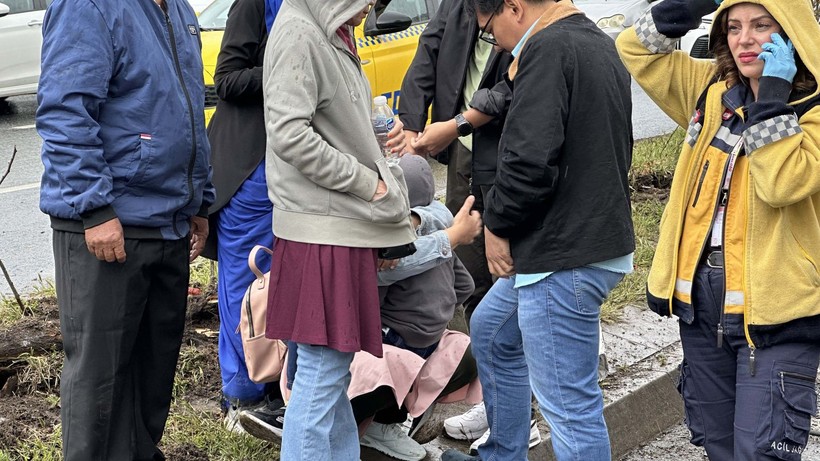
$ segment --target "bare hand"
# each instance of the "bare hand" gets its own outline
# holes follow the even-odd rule
[[[410,142],[412,148],[419,154],[425,154],[435,156],[446,149],[452,142],[458,138],[457,128],[454,120],[448,120],[446,121],[438,122],[428,125],[423,132],[415,140]]]
[[[122,263],[126,261],[126,254],[124,246],[124,235],[121,223],[117,217],[103,223],[85,230],[85,239],[89,252],[93,254],[99,260],[109,262],[117,262]]]
[[[377,266],[379,271],[391,270],[395,269],[398,265],[400,260],[398,259],[378,259]]]
[[[207,218],[196,216],[192,216],[191,221],[190,247],[189,262],[193,262],[201,253],[204,249],[205,243],[209,234],[209,223]]]
[[[485,250],[489,268],[491,274],[502,278],[506,278],[515,274],[513,261],[510,250],[509,240],[494,235],[489,229],[485,227]]]
[[[418,136],[419,136],[419,132],[408,130],[404,130],[406,144],[405,145],[404,153],[415,154],[424,155],[419,153],[413,148],[413,144]]]
[[[388,134],[388,140],[386,144],[394,154],[402,154],[406,149],[406,141],[405,134],[403,130],[403,124],[398,117],[394,117],[394,126]]]
[[[453,223],[446,231],[452,248],[462,245],[470,244],[483,230],[483,226],[481,216],[479,212],[471,209],[476,199],[473,195],[469,195],[454,218]]]
[[[381,179],[378,180],[377,188],[371,200],[371,201],[375,201],[384,197],[387,193],[387,187],[385,182]]]

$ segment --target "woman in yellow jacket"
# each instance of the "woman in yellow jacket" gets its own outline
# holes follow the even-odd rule
[[[662,315],[678,315],[684,356],[680,385],[693,444],[703,446],[711,460],[799,460],[808,438],[811,415],[816,411],[815,381],[820,352],[820,94],[815,76],[820,74],[820,29],[807,0],[666,0],[656,5],[617,39],[617,47],[628,70],[647,93],[687,134],[676,168],[670,197],[661,221],[660,236],[648,282],[649,307]],[[710,40],[715,60],[697,60],[675,49],[680,36],[699,25],[702,15],[715,12]]]

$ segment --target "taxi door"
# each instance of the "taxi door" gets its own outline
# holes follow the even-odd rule
[[[397,112],[402,80],[414,57],[418,44],[419,36],[435,12],[440,0],[379,0],[362,25],[355,30],[358,50],[362,61],[362,66],[371,86],[373,96],[384,95],[388,100],[388,104]],[[399,18],[403,18],[407,26],[401,30],[395,30],[401,28]]]

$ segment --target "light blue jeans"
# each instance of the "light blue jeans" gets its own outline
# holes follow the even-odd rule
[[[350,367],[354,354],[341,352],[322,346],[316,346],[298,343],[297,370],[291,396],[285,416],[280,461],[313,461],[358,460],[360,453],[358,431],[351,405],[347,395],[347,390],[351,380]]]
[[[558,461],[607,461],[611,459],[609,438],[603,415],[603,397],[597,382],[600,307],[606,297],[625,275],[593,267],[582,267],[556,272],[536,283],[515,289],[515,278],[499,279],[480,303],[472,317],[470,330],[473,352],[476,359],[491,431],[488,441],[478,449],[482,461],[526,461],[528,448],[531,392],[536,396],[542,413],[550,425],[554,452]]]

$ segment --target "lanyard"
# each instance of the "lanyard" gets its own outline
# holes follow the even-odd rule
[[[722,247],[723,243],[723,232],[725,211],[728,204],[728,195],[734,168],[740,152],[743,146],[742,137],[733,148],[729,155],[729,160],[726,167],[723,184],[721,192],[719,205],[712,226],[710,245],[713,247]]]

